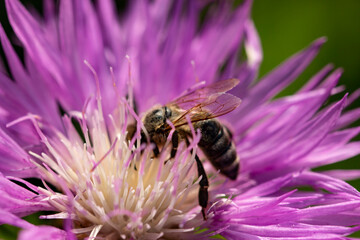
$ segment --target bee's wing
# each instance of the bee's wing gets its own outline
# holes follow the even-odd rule
[[[222,115],[226,114],[234,110],[240,105],[241,101],[238,97],[225,93],[227,91],[231,89],[240,82],[236,79],[231,79],[222,81],[200,88],[189,93],[177,99],[170,103],[178,106],[179,108],[184,110],[184,113],[178,118],[173,121],[175,127],[181,126],[187,124],[186,116],[189,116],[191,122],[195,122],[218,117]]]
[[[229,79],[216,82],[209,85],[204,86],[204,82],[200,83],[193,88],[188,89],[184,94],[169,103],[168,105],[175,105],[182,109],[188,110],[208,100],[211,95],[215,94],[224,93],[230,90],[239,84],[239,79]]]

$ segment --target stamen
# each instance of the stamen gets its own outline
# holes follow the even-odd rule
[[[94,227],[89,237],[89,240],[91,240],[95,239],[98,234],[103,226],[104,225],[96,225],[98,226]]]
[[[36,188],[36,186],[32,184],[27,181],[23,180],[23,179],[11,176],[6,176],[7,179],[13,180],[19,182],[20,182],[25,185],[34,192],[37,193],[39,193],[38,188],[37,186]]]
[[[97,87],[97,109],[93,111],[87,111],[91,98],[87,99],[81,112],[76,112],[72,115],[63,117],[65,135],[52,128],[52,136],[46,135],[40,118],[30,114],[9,123],[9,127],[24,120],[30,120],[48,152],[39,154],[30,151],[31,160],[37,168],[43,182],[44,186],[37,189],[38,193],[45,195],[47,201],[60,212],[54,215],[45,216],[41,218],[60,218],[65,219],[65,229],[72,229],[75,224],[74,234],[85,233],[90,238],[106,238],[112,236],[119,238],[137,238],[141,236],[148,239],[155,235],[164,236],[168,233],[176,231],[183,232],[191,230],[182,228],[186,221],[195,217],[199,212],[197,197],[199,179],[194,172],[195,152],[201,135],[195,131],[190,123],[192,137],[187,147],[184,141],[180,141],[175,157],[169,160],[173,135],[176,129],[172,121],[166,121],[171,128],[164,145],[158,158],[153,156],[153,143],[140,144],[143,131],[149,140],[148,134],[140,118],[126,99],[120,97],[115,114],[109,114],[110,121],[105,122],[101,107],[100,89]],[[128,144],[125,134],[130,117],[136,121],[137,127],[135,135]],[[71,123],[71,117],[75,117],[80,123],[82,133],[85,137],[85,144],[77,135],[77,131]],[[52,190],[46,183],[50,183],[60,189],[62,193]],[[85,61],[92,72],[99,86],[98,78],[93,68]],[[113,84],[116,89],[115,78]]]
[[[105,154],[93,167],[90,171],[91,172],[93,172],[102,161],[111,153],[115,146],[117,142],[118,138],[115,138],[115,139],[111,147],[110,148]]]
[[[84,60],[85,65],[88,67],[93,74],[95,79],[96,85],[96,98],[99,102],[101,99],[100,84],[98,76],[95,70],[87,60]]]
[[[86,145],[88,150],[92,150],[90,143],[89,133],[86,122],[85,113],[91,99],[91,97],[88,97],[82,109],[81,127],[83,135],[84,135]]]
[[[34,118],[38,120],[41,120],[41,117],[37,115],[29,114],[28,115],[18,118],[12,121],[7,124],[6,125],[7,128],[12,127],[12,126],[24,121],[33,119]]]
[[[56,194],[48,185],[44,180],[42,177],[41,180],[43,184],[47,191],[49,191],[52,195],[56,195]]]
[[[199,83],[199,79],[196,69],[196,65],[194,60],[191,60],[191,64],[193,68],[195,78],[195,82],[198,83]]]
[[[126,55],[126,57],[128,61],[128,74],[129,78],[127,82],[128,82],[128,100],[130,104],[131,108],[134,108],[134,104],[133,89],[132,77],[131,68],[131,63],[130,56],[128,55]]]
[[[132,107],[126,102],[128,101],[123,101],[123,104],[124,102],[126,108],[134,118],[135,119],[137,123],[136,132],[134,136],[131,140],[129,146],[129,148],[131,148],[133,147],[136,140],[140,140],[140,132],[142,129],[144,133],[147,138],[147,139],[149,143],[149,135],[146,130],[141,120],[134,111]]]

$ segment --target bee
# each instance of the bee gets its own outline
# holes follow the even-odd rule
[[[184,141],[188,144],[192,134],[189,122],[195,130],[200,130],[201,136],[198,145],[206,157],[219,172],[232,180],[236,180],[239,169],[239,161],[233,141],[231,131],[216,118],[232,111],[240,105],[241,101],[240,99],[226,92],[236,86],[240,81],[236,79],[228,79],[204,86],[196,87],[188,90],[178,98],[163,106],[154,108],[147,113],[142,121],[148,134],[148,139],[146,139],[144,132],[141,130],[141,143],[149,141],[155,145],[153,152],[156,158],[160,152],[159,148],[164,146],[172,128],[167,121],[169,120],[175,128],[171,141],[172,147],[170,155],[170,159],[175,157],[178,145],[180,141]],[[202,163],[197,155],[194,156],[197,164],[198,174],[201,179],[199,183],[200,187],[198,196],[199,204],[202,208],[202,214],[205,221],[206,218],[205,210],[208,203],[208,190],[209,184],[207,176]],[[132,125],[128,127],[128,139],[131,139],[134,135],[136,127]]]

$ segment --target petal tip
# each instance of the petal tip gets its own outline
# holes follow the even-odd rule
[[[323,36],[324,37],[321,37],[315,40],[313,43],[314,46],[321,47],[326,41],[327,43],[327,37]]]
[[[336,74],[337,74],[341,76],[343,74],[344,70],[344,69],[340,67],[341,68],[338,68],[335,70]]]

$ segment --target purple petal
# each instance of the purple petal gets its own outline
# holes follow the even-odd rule
[[[78,58],[76,48],[77,47],[75,33],[76,35],[75,22],[75,18],[74,14],[75,10],[73,8],[73,2],[71,1],[66,0],[60,2],[59,11],[59,24],[58,22],[59,32],[60,48],[65,55],[71,57],[73,57],[69,59],[81,61],[80,59],[76,59]]]
[[[330,109],[308,122],[299,126],[296,126],[291,129],[287,129],[286,139],[290,139],[284,142],[284,138],[270,138],[268,143],[258,147],[260,149],[253,149],[251,153],[240,153],[240,157],[246,164],[244,168],[251,169],[252,174],[261,176],[263,178],[267,175],[271,174],[273,176],[284,174],[284,170],[291,171],[305,167],[302,163],[302,159],[314,150],[324,139],[335,124],[344,106],[345,98]],[[297,165],[293,166],[295,162]],[[273,171],[269,171],[270,168]]]
[[[350,94],[347,104],[347,106],[354,102],[354,101],[360,97],[360,89],[356,89],[353,93]]]
[[[360,195],[360,193],[353,187],[347,183],[341,180],[324,175],[319,173],[309,172],[305,172],[298,176],[298,178],[294,178],[292,182],[293,185],[302,186],[306,185],[307,186],[311,186],[317,189],[324,189],[329,192],[342,194],[344,193],[349,194],[349,199],[359,199]]]
[[[313,90],[314,89],[324,80],[331,71],[333,69],[333,65],[332,64],[328,64],[320,71],[309,80],[298,92],[299,93]]]
[[[354,230],[348,227],[337,226],[317,225],[317,226],[305,224],[290,223],[288,224],[281,225],[257,226],[243,225],[234,226],[234,230],[258,236],[269,237],[273,238],[274,237],[287,237],[285,238],[294,237],[313,237],[310,239],[315,239],[319,237],[324,233],[326,237],[329,234],[335,234],[331,236],[339,235],[348,234]]]
[[[121,50],[122,44],[122,37],[121,28],[117,19],[118,17],[115,10],[114,2],[110,0],[105,0],[101,1],[97,1],[100,21],[103,31],[103,35],[107,44],[109,44],[113,52],[111,56],[108,56],[107,61],[111,64],[109,65],[115,66],[116,60],[118,58],[122,55],[125,55],[125,53],[121,54],[122,48]]]
[[[335,178],[342,179],[340,180],[348,181],[355,180],[360,178],[360,170],[350,170],[344,169],[342,170],[336,170],[322,171],[321,173],[332,177]]]
[[[260,40],[257,32],[255,28],[254,24],[251,20],[247,20],[244,25],[244,49],[247,56],[247,60],[239,65],[238,60],[240,54],[243,49],[239,48],[232,53],[227,61],[223,73],[219,77],[219,79],[227,79],[235,77],[240,80],[240,84],[234,89],[229,92],[241,98],[245,98],[249,90],[250,84],[256,79],[262,58],[262,50]]]
[[[7,57],[9,67],[16,83],[15,83],[2,74],[0,76],[1,81],[0,82],[3,98],[9,100],[1,102],[2,108],[8,112],[1,117],[2,124],[4,125],[12,121],[29,113],[38,114],[42,116],[55,126],[60,127],[61,125],[60,121],[59,121],[57,105],[55,99],[47,90],[39,79],[38,75],[32,78],[29,75],[25,70],[10,43],[0,24],[0,39],[5,53]],[[13,133],[12,136],[20,143],[28,141],[21,136],[18,138],[14,136],[14,129],[6,130]],[[33,144],[37,142],[36,140],[27,139],[30,140],[25,144]],[[22,133],[27,133],[31,132],[31,129],[24,129]]]
[[[205,238],[220,233],[228,239],[341,239],[359,229],[360,213],[360,193],[341,179],[352,179],[360,176],[357,170],[316,173],[310,172],[310,168],[342,160],[360,153],[360,142],[348,142],[360,132],[360,128],[341,129],[359,118],[357,109],[341,115],[342,110],[346,107],[346,96],[339,102],[322,107],[328,96],[344,90],[336,85],[342,72],[339,68],[332,73],[332,65],[325,66],[295,95],[270,101],[272,98],[298,77],[316,55],[325,39],[318,39],[309,47],[288,60],[258,83],[251,85],[256,77],[262,57],[260,42],[253,23],[249,18],[252,0],[245,0],[239,8],[233,9],[230,2],[220,1],[217,6],[211,3],[203,25],[198,26],[198,20],[204,6],[211,1],[132,1],[123,17],[118,20],[113,4],[108,0],[97,1],[98,11],[89,0],[75,2],[68,0],[61,1],[58,14],[53,3],[45,3],[45,23],[37,19],[22,6],[19,0],[6,0],[9,19],[25,50],[24,58],[25,66],[20,61],[1,27],[0,38],[15,82],[0,72],[0,127],[30,112],[41,116],[42,139],[50,142],[58,152],[72,158],[60,138],[53,139],[52,133],[67,129],[65,136],[73,143],[83,144],[69,117],[64,117],[63,125],[59,122],[58,103],[67,111],[80,110],[88,97],[97,91],[101,92],[105,116],[113,110],[117,103],[108,67],[113,66],[118,95],[124,98],[129,88],[134,88],[136,99],[141,111],[147,110],[155,103],[166,103],[198,80],[212,82],[221,77],[239,77],[242,81],[235,94],[244,98],[243,104],[228,120],[235,127],[234,135],[237,151],[240,157],[242,172],[237,181],[225,181],[214,190],[210,188],[209,218],[206,222],[196,217],[190,221],[190,227],[198,226],[207,230],[191,238]],[[35,227],[18,218],[36,211],[53,210],[43,195],[39,194],[37,187],[17,177],[31,177],[37,174],[26,151],[40,146],[38,132],[34,131],[34,126],[26,122],[7,129],[0,130],[0,171],[9,176],[0,175],[0,222],[25,228],[20,234],[19,239],[76,239],[71,232],[74,223],[69,219],[65,220],[64,230],[46,226]],[[55,168],[44,165],[45,169],[55,179],[70,202],[66,209],[71,213],[71,206],[78,200]],[[248,58],[246,62],[238,63],[238,57],[242,52],[243,44]],[[354,101],[360,94],[360,90],[351,96],[349,102]],[[301,191],[302,186],[310,187],[313,191]],[[220,73],[220,66],[226,63],[224,71]],[[215,199],[226,194],[232,197]],[[84,58],[89,63],[87,68],[83,63]],[[88,109],[94,110],[91,100]],[[111,127],[104,126],[110,133]]]
[[[325,41],[323,37],[314,42],[305,50],[299,53],[292,57],[272,72],[259,81],[259,83],[251,89],[248,96],[244,101],[241,108],[240,113],[245,116],[250,111],[274,96],[285,87],[298,77],[301,72],[305,69],[317,54],[320,48]]]
[[[62,75],[63,73],[63,68],[59,68],[62,64],[60,57],[59,59],[60,54],[56,54],[54,51],[47,48],[46,40],[45,40],[41,30],[41,26],[39,24],[19,2],[18,0],[14,0],[10,1],[7,0],[6,3],[7,10],[11,24],[15,32],[22,42],[27,51],[33,59],[35,59],[52,73],[55,79],[61,88],[66,87],[63,81]]]
[[[241,45],[244,33],[244,24],[249,12],[251,1],[245,1],[241,7],[229,14],[231,5],[223,1],[218,8],[213,8],[206,24],[197,33],[196,26],[200,9],[196,1],[190,1],[185,13],[182,2],[176,3],[173,7],[166,5],[162,6],[160,1],[148,6],[140,1],[133,4],[126,19],[125,27],[131,26],[131,31],[126,28],[126,40],[123,52],[118,56],[124,56],[126,52],[131,58],[132,66],[137,66],[132,71],[132,79],[136,79],[135,85],[136,99],[145,104],[139,106],[141,111],[146,110],[157,102],[166,103],[196,82],[196,80],[212,82],[217,74],[219,63],[226,61]],[[213,50],[206,55],[202,53],[211,46]],[[153,39],[151,46],[147,40],[149,38]],[[190,64],[194,60],[195,68]],[[172,18],[167,18],[170,11]],[[169,89],[165,92],[161,89]],[[231,43],[227,42],[231,38]],[[215,45],[219,47],[213,49]],[[232,36],[228,38],[223,36]]]
[[[337,124],[336,125],[336,129],[340,129],[348,126],[360,118],[360,108],[356,108],[356,109],[351,110],[344,113],[340,118]]]
[[[238,199],[245,199],[251,197],[258,196],[262,196],[266,195],[271,194],[278,191],[281,188],[290,182],[291,180],[295,175],[291,174],[290,174],[274,179],[258,185],[252,188],[246,192],[238,196]]]
[[[49,240],[47,239],[61,240],[70,239],[67,236],[66,232],[60,229],[50,226],[34,226],[34,227],[21,231],[18,238],[20,240],[31,240],[35,239],[40,240]]]
[[[360,153],[360,142],[352,142],[338,148],[330,149],[328,150],[324,149],[321,151],[315,151],[304,158],[302,160],[302,164],[306,165],[306,166],[314,168],[317,167],[334,163],[348,159],[357,155]]]
[[[196,65],[199,67],[197,72],[200,80],[208,80],[212,79],[218,69],[219,64],[226,59],[228,54],[237,50],[243,37],[246,19],[248,19],[250,9],[252,4],[251,1],[244,1],[242,5],[234,13],[231,17],[220,16],[219,21],[213,22],[208,22],[209,25],[204,27],[204,30],[199,39],[194,40],[193,55]],[[208,54],[202,54],[208,49],[212,49],[212,51],[208,51]],[[225,8],[225,12],[229,12],[229,9]],[[230,42],[228,38],[231,38]],[[212,47],[216,45],[216,48]]]
[[[41,201],[44,197],[34,193],[12,182],[1,175],[0,178],[0,196],[1,194],[0,203],[0,208],[11,213],[21,217],[31,214],[38,211],[53,210],[53,208],[45,201]]]
[[[7,211],[0,208],[0,225],[3,224],[7,224],[21,228],[28,229],[30,229],[34,226],[33,225],[26,221],[11,213]]]
[[[247,59],[248,57],[247,63],[249,66],[253,71],[257,71],[261,62],[263,58],[262,49],[260,39],[257,32],[254,24],[253,21],[249,20],[245,22],[245,39],[244,43],[245,47],[245,50],[247,54]]]
[[[294,238],[320,239],[330,237],[336,239],[356,231],[359,227],[348,227],[358,225],[360,220],[359,214],[360,200],[360,193],[350,185],[340,180],[317,173],[307,172],[303,172],[298,174],[289,175],[290,179],[278,178],[277,181],[271,180],[255,187],[233,198],[233,203],[229,204],[229,200],[220,201],[211,207],[210,209],[215,215],[209,218],[208,222],[204,223],[204,227],[211,229],[217,229],[224,225],[229,226],[221,232],[222,236],[232,239],[235,239],[244,235],[251,240],[251,236],[258,237],[263,237],[273,239],[289,239]],[[292,188],[297,186],[311,186],[319,191],[316,193],[312,192],[288,191],[289,187]],[[269,189],[275,189],[275,191],[269,191]]]
[[[11,176],[16,176],[25,178],[28,177],[33,177],[38,176],[33,164],[29,161],[29,157],[27,153],[13,140],[2,130],[0,128],[0,172],[6,175]]]
[[[338,80],[341,75],[341,70],[336,70],[325,80],[328,82],[327,87],[320,87],[317,89],[312,91],[300,93],[295,95],[276,100],[271,103],[260,106],[255,109],[254,108],[250,114],[244,116],[240,115],[242,111],[236,113],[242,120],[237,122],[236,129],[241,135],[254,125],[258,127],[251,131],[251,134],[256,136],[257,138],[268,139],[270,134],[271,135],[278,129],[277,134],[281,134],[287,137],[287,131],[291,130],[296,127],[309,120],[320,107],[323,103],[330,95],[333,87],[335,87]],[[260,129],[263,125],[271,127],[271,131]],[[249,141],[248,137],[244,137],[242,140],[248,145]],[[273,128],[274,122],[277,128]],[[262,134],[256,134],[258,130]],[[253,144],[259,145],[259,141]],[[259,122],[261,123],[259,127]]]

